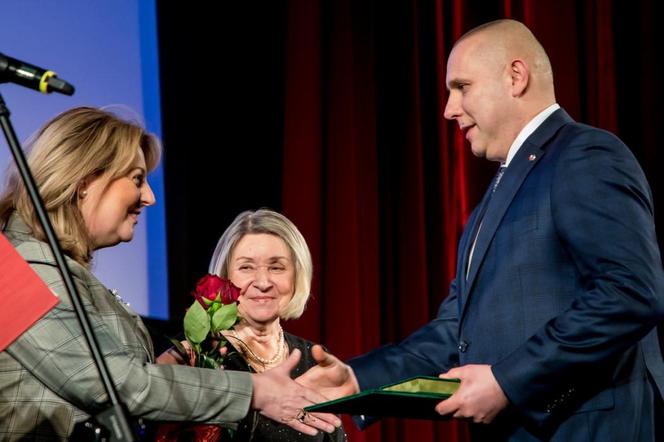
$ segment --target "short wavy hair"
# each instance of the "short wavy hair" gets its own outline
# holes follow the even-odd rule
[[[232,254],[236,246],[243,237],[248,234],[270,234],[281,238],[290,249],[295,268],[295,286],[294,293],[290,301],[279,314],[280,318],[285,320],[299,318],[302,314],[310,295],[313,266],[310,251],[304,238],[298,229],[290,220],[280,213],[266,209],[241,212],[222,235],[219,240],[210,262],[209,272],[227,279]]]
[[[59,114],[42,127],[28,144],[29,152],[27,160],[63,252],[84,266],[89,266],[94,246],[78,206],[79,190],[83,181],[89,177],[104,176],[107,186],[115,179],[128,173],[138,154],[137,146],[143,151],[148,172],[153,170],[159,162],[162,148],[157,137],[145,131],[139,124],[122,119],[107,110],[91,107],[76,107]],[[14,168],[9,170],[7,186],[0,200],[0,224],[5,224],[13,212],[17,212],[30,228],[37,239],[44,241],[45,236],[23,183]]]

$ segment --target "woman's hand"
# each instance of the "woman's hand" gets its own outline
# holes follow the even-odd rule
[[[270,370],[252,375],[254,386],[251,406],[265,416],[278,422],[283,423],[305,434],[316,435],[318,429],[330,433],[341,425],[341,420],[336,415],[325,413],[305,413],[303,408],[313,404],[325,401],[325,397],[297,383],[290,378],[290,372],[296,367],[301,355],[300,351],[296,349],[291,354],[288,359],[278,366]]]
[[[183,355],[180,352],[176,347],[172,347],[167,350],[157,357],[155,362],[158,364],[185,365],[189,365],[193,366],[195,362],[195,354],[192,348],[189,343],[185,340],[179,342],[187,353],[188,357],[188,361],[184,359]]]

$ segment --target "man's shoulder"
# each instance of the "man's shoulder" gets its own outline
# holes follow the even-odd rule
[[[583,123],[571,120],[564,123],[560,127],[552,141],[555,144],[561,144],[569,148],[592,145],[597,146],[605,146],[610,149],[623,150],[628,148],[624,142],[616,135],[610,131]]]
[[[603,158],[607,160],[612,159],[632,163],[636,161],[633,154],[627,145],[613,133],[603,129],[574,121],[570,121],[560,126],[554,135],[544,146],[548,157],[557,163],[561,162],[583,160],[594,164]]]

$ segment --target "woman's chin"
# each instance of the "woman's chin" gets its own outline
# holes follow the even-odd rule
[[[118,238],[117,239],[97,240],[94,245],[94,250],[97,250],[115,246],[116,245],[123,241],[122,239]]]
[[[246,313],[241,316],[245,319],[249,325],[255,325],[264,326],[272,324],[279,319],[278,315],[274,314],[270,315],[264,314],[247,315]]]

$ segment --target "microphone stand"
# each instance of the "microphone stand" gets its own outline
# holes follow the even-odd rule
[[[63,255],[60,246],[30,170],[9,118],[10,112],[1,93],[0,95],[0,123],[11,152],[45,234],[70,297],[78,320],[91,352],[94,362],[98,369],[103,384],[111,404],[109,408],[95,416],[95,420],[104,427],[110,436],[109,441],[138,441],[131,428],[125,407],[120,401],[109,371],[101,352],[99,344],[93,332],[90,322]],[[91,428],[93,433],[105,440],[101,428]]]

